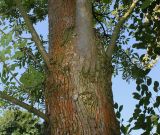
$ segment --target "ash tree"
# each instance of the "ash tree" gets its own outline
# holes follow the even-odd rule
[[[159,33],[160,23],[160,2],[157,0],[133,0],[131,1],[123,0],[37,0],[0,0],[0,10],[1,16],[0,21],[1,27],[0,47],[1,45],[0,59],[2,66],[0,77],[2,81],[0,95],[2,108],[9,108],[15,105],[23,108],[43,119],[44,119],[45,130],[44,134],[51,135],[62,135],[66,134],[73,135],[91,135],[95,134],[102,135],[113,135],[128,134],[135,130],[143,129],[144,133],[149,135],[154,132],[158,134],[160,125],[158,123],[159,95],[154,99],[152,95],[158,93],[159,83],[155,80],[152,84],[152,79],[147,75],[158,60],[160,47]],[[117,75],[120,71],[124,80],[128,81],[135,80],[137,84],[137,89],[133,94],[133,98],[139,101],[135,107],[135,111],[129,120],[128,126],[122,123],[123,119],[119,116],[124,106],[118,106],[113,100],[112,87],[112,83],[111,79],[113,75]],[[46,39],[35,30],[36,24],[48,19],[48,26],[44,26],[45,30],[49,26],[48,38]],[[142,48],[145,53],[139,53]],[[154,88],[148,89],[154,85]],[[153,102],[149,101],[153,98]],[[114,106],[117,112],[114,111]]]

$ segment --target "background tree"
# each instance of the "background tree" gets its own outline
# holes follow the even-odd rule
[[[3,114],[0,118],[0,135],[41,135],[42,133],[42,125],[40,124],[39,119],[34,117],[33,115],[29,113],[24,111],[14,110],[8,110],[3,113]]]
[[[140,93],[134,93],[134,97],[142,102],[139,106],[144,105],[144,111],[148,110],[148,101],[151,99],[150,92],[144,83],[152,78],[146,78],[147,74],[158,59],[159,51],[158,52],[159,38],[159,1],[142,0],[128,1],[122,0],[110,1],[104,0],[96,1],[74,0],[70,1],[40,0],[16,0],[12,1],[8,0],[0,1],[1,23],[1,40],[0,44],[3,49],[0,54],[0,58],[3,66],[1,74],[1,78],[3,91],[0,90],[1,104],[6,107],[12,105],[11,103],[16,104],[42,118],[46,121],[46,134],[96,134],[101,134],[116,135],[120,134],[119,126],[114,113],[111,85],[111,76],[121,71],[123,72],[123,79],[129,80],[132,79],[137,79],[137,88]],[[34,29],[33,25],[45,19],[48,14],[49,20],[49,42],[44,40],[43,36],[39,35]],[[134,129],[141,129],[142,123],[140,115],[141,111],[136,111],[130,121],[136,120],[140,124],[137,128],[135,123],[135,126],[129,129],[129,125],[125,126],[121,125],[121,133],[128,133]],[[135,44],[129,45],[127,49],[123,46],[127,44],[130,36],[135,38]],[[147,116],[142,114],[144,118],[151,118],[151,114],[155,116],[156,111],[149,111]],[[137,49],[146,49],[146,54],[139,55]],[[150,134],[152,128],[147,128],[145,134]],[[117,113],[119,119],[122,106],[120,106]],[[158,84],[156,81],[153,89],[158,89]],[[152,126],[153,121],[148,120],[146,123]],[[157,105],[153,109],[159,106],[157,98]],[[145,96],[143,90],[147,91]],[[21,71],[18,75],[17,71]],[[117,108],[117,103],[114,107]],[[95,31],[93,28],[95,25]],[[128,32],[129,36],[126,36]]]

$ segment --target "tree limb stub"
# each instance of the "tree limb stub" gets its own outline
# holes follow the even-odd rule
[[[133,2],[128,10],[124,15],[125,16],[122,16],[118,23],[115,27],[113,31],[109,45],[106,52],[108,57],[108,60],[111,60],[114,49],[116,45],[116,42],[119,36],[120,32],[120,30],[122,26],[131,14],[136,6],[136,5],[138,1],[139,0],[137,0],[133,1]]]
[[[49,69],[50,69],[50,65],[49,58],[45,49],[43,46],[41,39],[40,39],[38,34],[33,26],[33,25],[29,17],[29,16],[25,10],[25,9],[22,4],[20,0],[15,0],[17,7],[19,10],[26,24],[26,25],[28,28],[32,36],[32,38],[36,45],[44,60],[48,68]]]
[[[5,93],[1,91],[0,92],[0,98],[1,98],[10,102],[23,108],[36,115],[40,117],[46,121],[47,123],[49,121],[45,114],[44,113],[29,105],[11,96],[6,94],[7,93]]]

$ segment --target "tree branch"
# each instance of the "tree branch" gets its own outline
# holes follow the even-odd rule
[[[108,34],[107,34],[102,22],[98,19],[95,13],[93,6],[92,7],[92,11],[94,19],[100,24],[103,30],[104,35],[107,39],[108,38]]]
[[[21,107],[29,111],[42,118],[47,122],[48,122],[48,118],[46,117],[44,113],[43,113],[31,106],[13,97],[8,95],[1,91],[0,92],[0,98],[4,99],[10,102],[20,106]],[[29,94],[30,95],[24,86],[22,86],[22,85],[19,81],[11,71],[7,65],[4,61],[1,60],[3,59],[0,59],[4,65],[4,66],[12,76],[19,85],[24,91],[25,92]]]
[[[118,23],[115,27],[113,31],[109,45],[106,52],[108,57],[108,60],[111,60],[114,49],[116,45],[116,42],[119,36],[121,28],[125,21],[126,21],[133,11],[138,1],[139,0],[134,0],[127,12],[123,15],[125,16],[122,16]]]
[[[48,68],[49,69],[50,69],[50,65],[49,58],[46,51],[43,46],[41,39],[40,39],[38,34],[33,26],[33,25],[29,17],[29,16],[25,10],[25,9],[22,4],[21,1],[22,0],[15,0],[17,6],[22,16],[23,17],[27,27],[28,27],[29,30],[32,36],[32,38],[36,45],[44,60]]]
[[[31,57],[32,59],[35,63],[35,64],[39,65],[40,69],[42,66],[40,63],[39,61],[38,63],[38,61],[34,55],[31,49],[30,51],[29,48],[25,47],[22,48],[19,49],[24,52],[24,53],[28,55],[28,57]]]
[[[36,115],[40,117],[46,121],[47,123],[49,121],[45,114],[44,113],[29,105],[11,96],[6,94],[7,93],[5,93],[1,91],[0,92],[0,98],[1,98],[10,102],[23,108]]]

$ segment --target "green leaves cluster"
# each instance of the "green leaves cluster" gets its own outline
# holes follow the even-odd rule
[[[123,105],[118,106],[118,103],[116,103],[115,102],[114,107],[116,110],[116,116],[119,120],[121,117],[121,112],[123,109]]]
[[[23,74],[20,78],[21,83],[27,88],[28,87],[33,88],[31,87],[35,87],[41,84],[42,82],[43,84],[44,78],[44,73],[37,71],[34,67],[30,66],[31,67],[28,67],[27,71],[24,73]]]
[[[40,124],[39,119],[35,117],[31,114],[27,112],[23,111],[13,110],[8,110],[4,112],[2,116],[0,116],[0,135],[42,135],[42,124]]]
[[[0,32],[0,60],[2,69],[1,70],[0,76],[0,80],[3,84],[3,88],[2,89],[10,95],[14,96],[22,101],[27,101],[27,99],[29,103],[38,102],[43,104],[43,99],[42,101],[44,86],[43,88],[44,82],[43,84],[44,78],[44,70],[42,67],[43,61],[40,54],[34,46],[33,42],[30,38],[26,39],[27,38],[21,38],[21,33],[19,33],[19,30],[20,26],[18,26],[17,22],[13,22],[15,23],[11,23],[10,27],[9,27],[4,24],[2,26]],[[28,70],[20,77],[26,67],[28,67]],[[8,105],[3,103],[4,102],[2,100],[3,106]],[[25,97],[24,99],[24,95],[28,97],[27,98]],[[16,72],[19,71],[19,73]]]
[[[47,4],[48,6],[47,0],[23,0],[22,3],[23,1],[23,5],[27,10],[27,12],[31,12],[30,17],[33,23],[38,23],[36,22],[41,21],[45,19],[47,14]],[[19,13],[17,8],[16,7],[14,0],[10,1],[11,0],[1,0],[0,3],[0,11],[1,15],[4,19],[8,19],[11,22],[15,21],[16,19],[20,19],[21,17],[21,15]],[[19,21],[19,24],[24,25],[24,22],[23,21]]]
[[[144,0],[141,6],[142,9],[144,9],[150,6],[155,0]]]
[[[155,60],[160,54],[160,46],[159,42],[160,42],[158,29],[160,29],[159,21],[160,15],[160,13],[155,11],[158,11],[160,2],[157,0],[145,0],[141,2],[140,7],[135,8],[135,12],[136,14],[132,16],[133,22],[134,23],[130,24],[130,29],[132,29],[137,42],[138,43],[133,44],[133,48],[147,50],[148,58],[152,60]]]
[[[133,98],[137,100],[138,102],[135,108],[133,115],[130,119],[129,122],[134,122],[134,126],[130,129],[130,131],[142,129],[143,131],[142,135],[149,135],[152,133],[156,133],[153,135],[157,135],[160,134],[160,129],[159,131],[160,124],[159,117],[160,97],[158,93],[159,89],[159,82],[156,81],[152,82],[152,79],[148,77],[144,79],[137,79],[136,84],[137,82],[136,92],[133,93]],[[149,88],[151,87],[152,89]],[[157,130],[154,130],[155,129]]]
[[[121,115],[121,113],[123,109],[123,105],[121,105],[119,106],[117,102],[116,104],[115,102],[114,107],[116,111],[116,116],[119,122],[120,126],[121,134],[128,135],[129,133],[129,129],[131,125],[129,124],[126,126],[123,124],[124,120]]]
[[[121,117],[121,112],[123,108],[123,106],[118,106],[118,104],[116,102],[114,106],[116,110],[116,114],[118,121],[119,119],[120,125],[121,133],[125,135],[129,135],[133,133],[134,135],[135,130],[139,130],[141,131],[141,135],[151,135],[151,134],[155,135],[159,135],[160,133],[160,119],[159,115],[160,111],[160,100],[159,89],[160,91],[159,82],[157,81],[152,81],[152,78],[148,77],[144,77],[146,78],[138,78],[136,81],[137,86],[136,87],[136,92],[133,92],[133,97],[136,101],[137,99],[137,105],[136,103],[135,108],[133,114],[128,121],[128,125],[127,123],[124,123],[124,119],[122,118]]]

